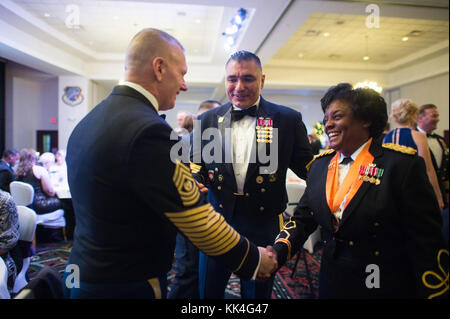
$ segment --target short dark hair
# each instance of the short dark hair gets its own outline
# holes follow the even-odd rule
[[[262,69],[261,61],[260,60],[258,56],[251,52],[242,50],[240,51],[238,51],[232,54],[226,63],[225,67],[226,66],[233,60],[239,63],[243,61],[251,61],[251,60],[255,61],[255,62],[260,69]]]
[[[15,156],[15,155],[19,153],[18,150],[14,149],[8,149],[4,150],[4,151],[2,155],[2,158],[6,158],[11,155]]]
[[[222,104],[218,101],[214,100],[204,100],[199,106],[198,110],[207,110],[211,109],[215,107],[214,105],[216,104],[220,105]]]
[[[382,134],[386,125],[388,117],[387,114],[387,107],[386,103],[381,95],[373,89],[365,88],[361,88],[353,89],[352,85],[348,83],[341,83],[335,86],[330,87],[321,100],[322,109],[324,113],[330,104],[336,100],[346,101],[350,106],[355,117],[360,120],[371,123],[369,130],[370,136],[376,138]]]
[[[421,106],[420,105],[418,115],[424,115],[427,109],[433,109],[431,108],[437,109],[437,106],[433,104],[426,104]]]

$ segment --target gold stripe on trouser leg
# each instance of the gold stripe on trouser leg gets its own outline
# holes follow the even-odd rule
[[[162,299],[162,295],[160,285],[159,279],[157,278],[152,278],[147,280],[148,282],[151,286],[154,292],[155,298],[156,299]]]

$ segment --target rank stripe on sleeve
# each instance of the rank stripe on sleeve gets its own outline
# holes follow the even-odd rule
[[[194,173],[198,173],[201,169],[202,166],[194,163],[192,162],[190,162],[190,168],[193,174]]]
[[[213,207],[209,203],[204,205],[180,212],[166,212],[165,214],[171,221],[178,228],[200,249],[210,256],[216,256],[224,254],[229,251],[239,243],[241,237],[232,227],[227,224],[221,215],[214,211]]]
[[[179,161],[176,161],[175,169],[173,177],[173,181],[176,188],[182,201],[184,206],[191,206],[197,203],[200,197],[200,192],[198,187],[188,167]]]

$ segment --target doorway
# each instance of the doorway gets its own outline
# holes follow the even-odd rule
[[[56,153],[58,149],[58,131],[56,130],[38,130],[37,133],[37,151],[41,154],[45,152],[49,152]]]

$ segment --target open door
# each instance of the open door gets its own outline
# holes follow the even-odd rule
[[[44,130],[38,130],[37,133],[37,151],[41,154],[45,152],[51,152],[56,153],[58,149],[58,131],[56,130],[42,131]]]

